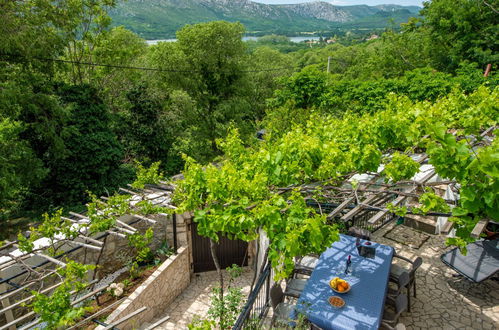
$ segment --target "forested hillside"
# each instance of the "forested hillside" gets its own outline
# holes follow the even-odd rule
[[[364,156],[345,154],[349,162],[331,161],[338,173],[349,170],[370,170],[380,159],[380,152],[388,150],[403,152],[416,145],[417,130],[431,134],[433,127],[441,126],[475,134],[482,129],[496,125],[499,117],[497,90],[498,36],[496,6],[476,0],[436,0],[426,3],[420,19],[412,19],[401,25],[402,32],[388,29],[377,40],[353,42],[350,35],[332,37],[333,43],[293,49],[285,38],[269,37],[247,44],[241,39],[246,30],[243,24],[220,21],[184,26],[175,33],[178,41],[148,46],[143,39],[123,27],[113,27],[108,13],[117,3],[112,0],[92,0],[62,1],[40,0],[16,1],[0,0],[0,217],[4,228],[24,218],[36,222],[42,212],[85,204],[90,193],[109,196],[120,186],[133,181],[139,163],[146,167],[158,161],[165,176],[176,174],[185,169],[189,173],[212,162],[243,155],[242,148],[257,148],[263,144],[254,137],[258,130],[265,129],[270,142],[269,154],[281,159],[258,158],[239,162],[224,179],[231,181],[257,163],[267,159],[267,166],[280,173],[276,182],[266,181],[264,174],[238,185],[238,193],[223,198],[259,198],[259,190],[246,191],[246,186],[292,184],[314,178],[322,180],[336,172],[331,168],[310,167],[316,174],[299,172],[303,158],[289,159],[289,168],[277,167],[283,156],[301,153],[301,140],[315,143],[328,137],[321,132],[310,141],[313,132],[341,127],[346,120],[368,126],[371,120],[386,124],[394,113],[393,136],[370,138],[351,126],[337,141],[340,149],[351,145],[338,143],[353,139]],[[477,205],[462,205],[464,229],[482,216],[497,218],[498,143],[494,143],[484,154],[489,166],[469,172],[469,163],[441,164],[455,170],[447,175],[459,177],[463,186],[482,176],[490,181],[481,183]],[[410,126],[410,120],[419,120],[421,112],[434,115],[428,125]],[[319,145],[315,149],[321,157],[333,157],[334,151]],[[449,108],[439,116],[440,108]]]
[[[406,21],[411,17],[417,16],[421,8],[414,6],[382,5],[376,6],[359,5],[355,6],[335,6],[330,3],[317,1],[309,3],[286,5],[269,5],[246,0],[151,0],[147,1],[135,0],[120,2],[110,13],[114,25],[122,25],[146,39],[164,39],[174,37],[176,31],[186,24],[200,23],[216,20],[225,20],[231,22],[240,22],[245,25],[246,33],[260,35],[274,33],[290,35],[294,35],[306,32],[316,32],[338,30],[345,28],[386,28]]]

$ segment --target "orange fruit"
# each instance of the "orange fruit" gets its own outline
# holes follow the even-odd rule
[[[341,292],[345,291],[344,287],[340,284],[339,283],[337,290],[337,291]]]

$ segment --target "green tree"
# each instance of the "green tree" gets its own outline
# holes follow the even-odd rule
[[[241,24],[218,21],[187,26],[177,32],[178,43],[164,43],[152,48],[148,58],[151,65],[172,71],[155,73],[153,80],[160,92],[169,91],[169,99],[167,105],[172,112],[179,111],[178,123],[180,128],[177,145],[178,150],[205,162],[220,153],[215,140],[225,135],[229,126],[234,123],[244,134],[252,131],[251,117],[253,112],[248,82],[246,49],[242,37],[244,29]]]
[[[99,98],[95,89],[87,85],[63,86],[59,88],[58,92],[63,102],[71,107],[71,117],[67,124],[68,135],[65,140],[68,155],[50,165],[51,172],[44,182],[42,189],[50,198],[47,202],[51,202],[57,205],[72,203],[80,203],[87,198],[87,190],[97,194],[101,194],[113,189],[124,183],[123,171],[120,166],[123,158],[123,151],[110,127],[110,120],[109,111]]]
[[[95,62],[100,64],[118,66],[144,66],[143,62],[147,51],[147,45],[145,41],[132,32],[122,27],[117,27],[112,29],[101,37],[98,43],[94,49],[93,56]],[[127,95],[143,80],[144,72],[140,70],[125,69],[112,67],[96,67],[90,76],[91,84],[97,87],[100,95],[113,113],[119,113],[121,110],[130,106]]]
[[[467,60],[478,63],[483,66],[489,63],[496,63],[499,59],[499,27],[497,19],[499,5],[498,1],[469,0],[433,0],[424,3],[424,9],[420,12],[423,16],[423,28],[427,29],[433,44],[432,54],[441,69],[455,70],[461,61]]]
[[[15,209],[19,206],[18,202],[33,184],[39,182],[45,174],[41,161],[35,155],[27,142],[19,138],[19,134],[22,130],[22,124],[18,122],[14,122],[9,119],[0,119],[0,126],[0,209],[1,217],[8,215],[8,211]]]
[[[146,86],[138,86],[127,94],[128,99],[130,104],[130,108],[120,113],[119,125],[118,130],[125,149],[127,159],[135,159],[148,166],[157,161],[161,161],[163,168],[167,168],[171,174],[180,170],[181,161],[173,156],[174,152],[172,148],[175,137],[175,131],[172,127],[168,115],[163,109],[161,101],[151,94],[149,90]]]

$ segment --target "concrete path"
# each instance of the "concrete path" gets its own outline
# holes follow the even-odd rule
[[[216,271],[195,274],[189,287],[169,306],[158,320],[166,316],[171,316],[168,320],[155,328],[155,330],[170,329],[187,329],[187,325],[197,316],[201,318],[206,318],[208,310],[210,306],[210,299],[212,295],[212,289],[218,285],[218,276]],[[236,279],[233,286],[242,287],[246,297],[249,294],[253,273],[249,268],[244,268],[241,276]],[[224,271],[224,278],[227,282],[228,276]],[[144,329],[148,325],[143,325]],[[151,324],[155,323],[154,320]]]

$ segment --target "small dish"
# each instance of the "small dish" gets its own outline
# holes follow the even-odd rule
[[[328,299],[328,303],[329,301],[330,305],[336,308],[341,308],[345,305],[345,301],[340,297],[336,296],[330,296]]]

